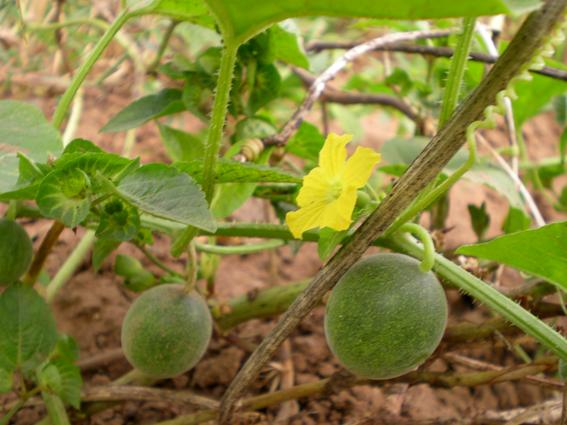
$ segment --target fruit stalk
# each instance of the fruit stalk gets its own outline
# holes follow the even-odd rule
[[[455,112],[451,118],[420,154],[396,184],[389,194],[355,233],[349,242],[335,254],[323,269],[317,274],[303,294],[294,302],[272,331],[249,358],[227,390],[221,403],[219,422],[225,424],[230,421],[237,401],[279,346],[291,333],[299,323],[320,301],[327,291],[331,289],[338,280],[364,253],[369,245],[377,238],[393,223],[396,218],[437,175],[465,142],[467,128],[482,116],[485,108],[496,103],[498,94],[503,91],[511,80],[529,66],[532,57],[537,54],[550,35],[563,19],[567,5],[567,0],[550,0],[540,9],[529,16],[511,42],[507,49],[480,84]]]

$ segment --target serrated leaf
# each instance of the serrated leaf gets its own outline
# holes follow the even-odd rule
[[[498,237],[490,241],[474,245],[466,245],[459,248],[456,253],[494,261],[517,269],[529,274],[548,280],[567,291],[567,222],[552,223],[536,229],[522,231]]]
[[[139,99],[130,104],[109,120],[105,126],[101,129],[101,132],[115,132],[128,130],[139,126],[153,119],[183,111],[185,108],[182,99],[182,94],[180,90],[174,89],[165,89],[157,93],[146,96]]]
[[[169,126],[160,124],[158,126],[165,149],[172,161],[189,161],[201,159],[204,154],[204,140],[194,135]]]
[[[59,155],[63,147],[60,135],[57,131],[45,118],[42,112],[34,105],[18,101],[8,100],[0,100],[0,193],[12,191],[17,183],[18,179],[18,161],[16,157],[16,152],[22,152],[35,161],[45,161],[51,156]]]
[[[90,195],[90,180],[86,174],[82,170],[74,168],[58,170],[52,172],[42,181],[37,192],[36,201],[40,211],[43,216],[55,219],[60,221],[68,227],[76,227],[86,218],[89,212],[91,204]]]
[[[242,163],[226,159],[220,159],[217,163],[215,178],[215,183],[257,183],[261,182],[272,183],[300,183],[302,179],[289,173],[279,169],[263,165],[252,163]],[[193,161],[189,162],[181,162],[174,164],[175,168],[188,174],[198,181],[202,181],[203,171],[203,163],[200,161]]]
[[[130,203],[136,206],[143,212],[159,217],[189,225],[212,232],[216,231],[216,224],[209,209],[202,190],[189,175],[163,164],[149,164],[142,167],[123,178],[116,187],[117,193]]]
[[[62,379],[56,366],[49,362],[39,369],[37,373],[38,382],[41,387],[45,390],[49,390],[54,393],[59,395],[62,389]]]
[[[35,368],[45,360],[55,346],[57,339],[57,332],[54,318],[50,309],[42,297],[37,294],[33,288],[19,284],[12,284],[0,296],[0,368],[10,371],[20,368],[27,370]]]
[[[59,387],[54,391],[61,399],[64,403],[70,405],[76,409],[80,409],[82,380],[80,369],[72,362],[64,358],[58,358],[50,361],[49,365],[53,366],[57,370],[59,377]]]
[[[100,148],[90,141],[85,139],[78,138],[73,140],[64,148],[63,155],[67,154],[76,153],[103,153],[104,151]]]

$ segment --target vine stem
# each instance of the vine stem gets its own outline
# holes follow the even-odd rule
[[[196,243],[195,244],[197,251],[213,254],[222,255],[242,255],[260,252],[271,249],[275,249],[284,245],[286,243],[282,240],[270,240],[267,241],[251,244],[228,246],[221,246],[208,244]]]
[[[418,238],[421,242],[424,248],[423,250],[423,254],[421,258],[420,270],[425,273],[431,271],[435,262],[435,246],[430,234],[421,226],[415,223],[405,223],[400,229],[401,232],[406,232],[412,234]]]
[[[466,17],[463,21],[463,31],[460,35],[452,57],[447,83],[444,93],[438,127],[441,128],[445,125],[453,113],[458,103],[461,87],[472,42],[472,38],[475,28],[476,18]],[[476,144],[472,132],[467,132],[467,141],[469,152],[469,156],[466,162],[450,176],[436,187],[432,187],[425,195],[419,198],[403,213],[398,218],[388,231],[391,234],[434,202],[445,193],[473,166],[476,161]],[[433,181],[429,186],[433,186]]]
[[[84,259],[87,253],[92,246],[95,239],[95,232],[91,230],[87,230],[87,231],[65,262],[57,272],[48,285],[46,291],[46,299],[48,303],[53,302],[56,294],[67,281],[76,271]]]
[[[203,187],[208,203],[212,200],[214,185],[215,169],[218,155],[222,140],[233,76],[233,72],[237,55],[238,45],[229,39],[225,39],[221,59],[219,73],[217,81],[215,97],[212,112],[209,130],[205,146],[203,172]]]
[[[215,172],[217,159],[222,140],[233,76],[233,72],[237,56],[238,44],[228,38],[224,40],[224,47],[222,52],[219,73],[217,81],[216,90],[204,155],[203,162],[203,189],[208,203],[210,204],[213,197]],[[190,242],[197,234],[197,229],[191,226],[189,226],[178,236],[173,245],[171,251],[174,256],[180,255],[186,248]]]
[[[343,245],[313,279],[307,289],[293,303],[269,334],[252,354],[236,376],[223,396],[218,422],[225,424],[230,422],[236,403],[248,386],[256,377],[273,354],[300,322],[320,301],[323,297],[352,265],[361,258],[368,246],[390,226],[401,212],[405,210],[421,191],[436,178],[438,174],[465,142],[467,129],[483,115],[485,108],[496,103],[498,94],[507,88],[509,82],[528,67],[532,58],[546,42],[548,38],[562,20],[567,6],[567,0],[550,0],[526,19],[504,53],[477,87],[457,109],[445,125],[418,156],[386,197],[358,229],[347,243]],[[567,342],[561,338],[560,342],[565,349],[562,356],[567,356]],[[514,318],[521,321],[521,315]],[[535,335],[540,335],[537,329]]]
[[[439,128],[443,127],[454,111],[458,103],[459,96],[468,58],[471,48],[473,34],[474,34],[476,19],[475,17],[468,17],[463,19],[463,30],[459,37],[459,40],[455,49],[450,68],[446,87],[444,93],[441,112],[439,118]]]
[[[58,104],[53,116],[52,121],[53,125],[58,128],[62,125],[70,105],[76,93],[79,89],[88,74],[98,59],[117,33],[130,17],[129,9],[124,9],[117,17],[115,21],[108,27],[103,35],[97,43],[89,56],[79,69],[68,88],[63,95]]]

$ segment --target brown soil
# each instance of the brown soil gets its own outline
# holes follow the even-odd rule
[[[425,384],[412,386],[384,383],[373,386],[361,386],[328,396],[318,396],[267,409],[247,418],[243,423],[272,423],[291,424],[357,424],[478,423],[473,419],[491,410],[498,411],[518,408],[558,397],[558,394],[527,383],[505,383],[468,388],[433,388]],[[87,260],[59,295],[54,306],[59,329],[78,340],[82,360],[119,347],[121,321],[135,295],[124,289],[119,278],[112,274],[112,261],[107,261],[98,275],[92,272]],[[314,245],[304,245],[297,256],[288,247],[269,253],[223,258],[216,280],[217,295],[222,299],[273,285],[294,282],[314,275],[321,266]],[[258,343],[274,324],[276,320],[255,320],[239,327],[230,334],[230,338],[215,337],[205,357],[195,369],[177,378],[160,383],[159,387],[190,390],[218,399],[249,354],[243,347]],[[330,376],[340,368],[325,344],[322,324],[323,310],[319,307],[305,319],[290,339],[294,384],[303,384]],[[507,208],[502,198],[490,190],[462,181],[452,192],[445,246],[452,247],[462,243],[476,241],[468,220],[467,204],[486,201],[492,220],[490,235],[498,233]],[[87,91],[83,116],[76,136],[93,140],[108,150],[120,151],[123,134],[109,135],[97,132],[107,119],[130,101],[124,89],[109,92]],[[149,424],[192,411],[192,409],[166,402],[128,402],[74,423],[115,425],[124,424]],[[552,153],[560,131],[551,118],[546,116],[531,123],[526,133],[531,155],[535,158]],[[166,160],[155,126],[151,124],[142,127],[138,134],[134,153],[146,161]],[[449,291],[451,306],[451,322],[464,321],[478,322],[490,316],[485,309],[472,305],[454,291]],[[86,387],[107,384],[128,371],[131,367],[121,358],[85,373]],[[364,119],[367,137],[362,143],[378,148],[383,141],[395,134],[395,123],[383,127],[384,118],[374,115]],[[461,349],[459,353],[501,365],[509,363],[514,356],[505,348],[492,346],[497,339],[483,347]],[[82,235],[66,230],[49,260],[48,271],[56,271]],[[275,358],[251,391],[257,393],[280,388],[281,358]],[[33,424],[45,415],[44,409],[40,406],[24,408],[12,423],[20,425]],[[264,215],[261,201],[251,201],[235,215],[237,219],[262,220]],[[180,264],[167,256],[168,241],[159,237],[153,249],[157,256],[175,268],[180,268]],[[41,239],[50,224],[47,220],[26,223],[30,235]],[[441,359],[437,359],[428,366],[431,370],[444,371],[452,367]],[[138,256],[149,269],[158,271],[133,249],[122,247],[119,251]],[[53,109],[53,101],[48,101],[41,104],[48,115]],[[12,396],[2,396],[0,400],[0,410],[12,400]],[[490,139],[497,141],[503,139],[502,132],[490,132]],[[194,128],[195,122],[187,122],[187,128]],[[544,205],[547,215],[553,210]],[[529,351],[534,348],[529,344],[524,347]]]

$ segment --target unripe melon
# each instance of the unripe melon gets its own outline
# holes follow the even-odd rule
[[[418,260],[399,254],[379,254],[370,256],[356,263],[340,280],[333,290],[326,306],[325,325],[326,339],[331,350],[346,369],[359,376],[371,379],[387,379],[396,377],[414,370],[430,356],[441,341],[447,323],[448,309],[444,290],[433,273],[420,271]]]
[[[0,219],[0,284],[9,284],[18,280],[28,269],[32,260],[33,252],[32,242],[23,227],[13,220],[5,219]]]
[[[167,378],[176,376],[192,368],[201,358],[206,350],[212,334],[212,318],[208,307],[204,299],[194,291],[190,293],[185,292],[183,286],[174,284],[166,284],[157,286],[143,293],[131,306],[123,322],[122,329],[122,347],[127,359],[136,369],[149,376],[157,378]]]

